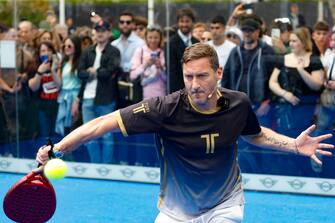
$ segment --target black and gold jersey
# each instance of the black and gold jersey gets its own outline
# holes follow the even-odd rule
[[[152,98],[120,110],[117,113],[118,124],[124,136],[140,133],[156,133],[157,139],[157,148],[159,152],[161,164],[161,187],[159,207],[161,211],[177,219],[184,220],[196,217],[210,209],[225,202],[229,205],[235,205],[228,202],[240,203],[242,198],[238,200],[232,199],[236,191],[241,192],[240,177],[240,172],[237,162],[237,140],[240,135],[251,135],[258,134],[261,130],[256,116],[252,110],[248,97],[243,93],[220,88],[217,92],[219,97],[229,101],[229,105],[217,111],[201,112],[193,105],[192,101],[184,90],[178,91],[164,97]]]

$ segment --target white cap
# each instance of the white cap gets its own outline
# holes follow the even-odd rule
[[[242,32],[238,27],[234,26],[229,26],[231,27],[227,27],[226,30],[225,35],[229,34],[233,34],[237,35],[240,39],[241,40],[243,39]]]

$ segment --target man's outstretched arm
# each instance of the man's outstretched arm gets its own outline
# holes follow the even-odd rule
[[[322,162],[317,158],[316,154],[331,156],[332,153],[323,149],[333,149],[335,145],[325,143],[321,143],[322,141],[332,137],[332,134],[328,134],[314,137],[310,136],[310,135],[316,126],[312,125],[304,131],[295,139],[275,132],[269,128],[261,127],[261,132],[257,135],[253,135],[243,136],[244,140],[254,145],[262,147],[269,148],[295,153],[301,155],[308,156],[321,166]]]
[[[55,150],[65,153],[73,151],[81,145],[91,140],[99,137],[108,132],[116,132],[121,130],[117,121],[117,117],[119,116],[119,111],[115,111],[115,112],[99,117],[90,121],[79,127],[62,139],[59,143],[55,144],[54,149]],[[50,148],[45,146],[40,148],[37,154],[36,159],[39,163],[44,164],[48,159],[48,152]]]

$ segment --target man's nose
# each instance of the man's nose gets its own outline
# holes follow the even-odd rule
[[[199,80],[195,77],[194,79],[193,77],[192,84],[192,88],[197,88],[201,85],[199,85]]]

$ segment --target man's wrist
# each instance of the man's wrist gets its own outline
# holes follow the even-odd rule
[[[294,141],[294,153],[298,155],[300,155],[301,154],[299,150],[299,146],[297,142],[296,143],[296,138]]]
[[[64,156],[64,152],[60,147],[59,145],[54,145],[53,151],[54,155],[58,158],[60,158]]]

